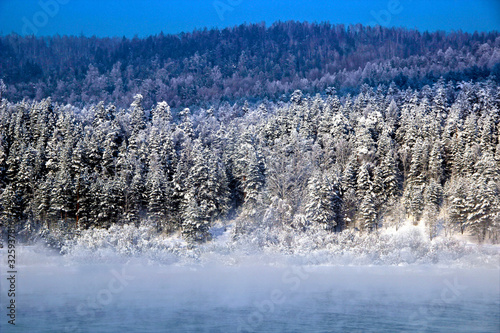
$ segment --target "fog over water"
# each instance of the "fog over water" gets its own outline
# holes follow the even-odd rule
[[[113,257],[83,260],[57,254],[36,245],[35,247],[20,247],[18,252],[17,311],[16,326],[8,325],[3,309],[0,327],[2,332],[259,332],[370,332],[383,331],[432,332],[498,332],[500,323],[500,273],[495,262],[474,267],[458,262],[452,265],[434,264],[399,265],[330,265],[318,264],[315,258],[303,258],[300,265],[277,254],[275,260],[259,254],[235,257],[233,263],[210,260],[166,264],[140,257]],[[2,269],[1,276],[2,309],[6,308],[6,272]]]

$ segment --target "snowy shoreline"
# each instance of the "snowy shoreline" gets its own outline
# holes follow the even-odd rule
[[[112,227],[108,229],[91,229],[83,231],[75,238],[64,241],[60,249],[51,247],[42,241],[31,244],[17,244],[21,258],[24,252],[32,256],[62,256],[66,262],[123,262],[142,260],[149,263],[170,264],[210,264],[237,265],[241,263],[254,263],[276,265],[309,265],[316,266],[327,265],[350,266],[393,266],[426,265],[466,267],[500,267],[500,245],[486,244],[478,244],[455,237],[437,237],[431,240],[427,237],[423,228],[407,225],[398,230],[384,229],[375,234],[358,233],[350,231],[335,233],[317,230],[298,235],[275,231],[255,232],[244,237],[235,238],[231,228],[214,236],[212,241],[194,246],[183,239],[181,235],[166,235],[155,233],[153,229],[145,225],[138,227],[126,225]],[[3,256],[6,249],[0,249]]]

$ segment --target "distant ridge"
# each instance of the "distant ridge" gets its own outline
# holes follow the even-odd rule
[[[495,76],[500,78],[500,40],[498,32],[467,33],[423,32],[401,28],[367,27],[360,25],[350,26],[289,21],[276,23],[268,27],[263,24],[248,24],[222,29],[203,29],[177,35],[160,34],[141,39],[58,36],[38,38],[9,35],[0,37],[0,77],[7,85],[6,97],[15,102],[26,98],[39,100],[52,95],[53,101],[83,106],[103,101],[124,107],[130,105],[136,92],[143,94],[145,105],[150,106],[159,101],[166,101],[174,108],[226,101],[267,98],[275,101],[299,88],[306,93],[324,92],[327,87],[334,86],[340,93],[357,92],[363,83],[375,87],[381,84],[389,85],[393,81],[400,88],[417,88],[434,83],[441,77],[446,81],[476,81]]]

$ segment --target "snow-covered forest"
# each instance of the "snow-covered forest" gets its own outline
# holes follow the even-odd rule
[[[433,85],[417,89],[399,89],[394,83],[373,88],[364,84],[357,95],[339,95],[332,87],[323,94],[309,95],[295,90],[287,102],[221,103],[215,107],[172,110],[166,102],[159,102],[151,108],[144,107],[144,96],[137,94],[128,109],[101,102],[84,108],[55,103],[50,99],[12,103],[2,97],[0,108],[0,202],[3,224],[14,222],[20,230],[62,230],[69,233],[93,227],[106,228],[116,225],[153,225],[156,231],[166,234],[179,233],[189,241],[208,241],[214,225],[233,225],[233,238],[261,230],[288,230],[299,235],[314,229],[322,229],[333,234],[347,229],[376,234],[382,227],[399,227],[405,220],[424,225],[430,238],[440,232],[446,234],[465,232],[475,235],[479,242],[487,239],[498,243],[500,228],[500,88],[494,81],[453,83],[440,80]]]
[[[446,82],[483,81],[491,75],[496,82],[500,82],[500,36],[498,32],[423,32],[401,28],[372,27],[359,25],[336,25],[289,21],[275,23],[269,26],[262,24],[241,25],[233,28],[202,30],[174,35],[161,34],[144,38],[109,38],[57,36],[39,38],[12,34],[0,37],[0,77],[7,85],[6,96],[11,102],[20,101],[24,98],[40,100],[50,96],[55,102],[83,107],[101,101],[128,108],[136,94],[142,94],[144,105],[149,108],[164,100],[173,108],[192,107],[197,104],[207,107],[216,102],[249,99],[254,103],[265,98],[278,100],[298,89],[310,94],[323,93],[329,86],[335,86],[340,94],[357,94],[362,84],[367,84],[375,88],[382,83],[388,87],[393,80],[399,89],[420,89],[427,85],[431,86],[443,77]]]
[[[13,224],[29,238],[35,235],[75,235],[85,230],[148,225],[159,235],[180,235],[189,242],[204,242],[229,227],[233,239],[265,231],[268,239],[278,234],[278,243],[290,242],[285,235],[299,235],[318,230],[334,235],[344,231],[369,234],[410,223],[423,226],[427,236],[459,234],[473,235],[477,241],[499,242],[500,225],[500,37],[498,33],[422,32],[400,28],[370,27],[291,22],[279,22],[268,27],[259,23],[223,29],[200,30],[176,35],[157,35],[145,39],[69,37],[0,36],[0,131],[0,209],[3,226]]]

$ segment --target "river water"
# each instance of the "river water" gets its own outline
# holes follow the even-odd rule
[[[429,265],[369,266],[296,265],[283,263],[261,264],[258,257],[231,265],[214,263],[162,264],[139,259],[96,261],[73,261],[57,255],[34,253],[25,250],[20,256],[16,277],[16,326],[7,323],[8,287],[5,264],[1,272],[1,303],[0,332],[270,332],[500,332],[500,275],[498,267],[473,267]]]

